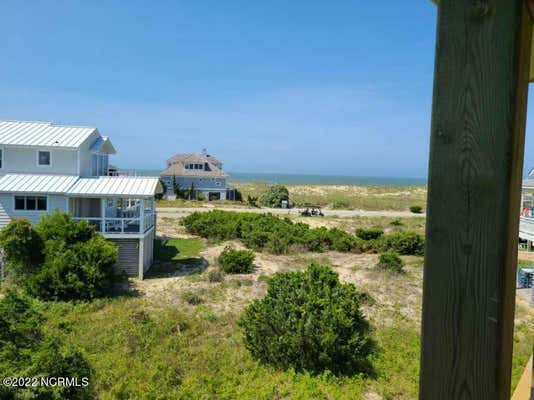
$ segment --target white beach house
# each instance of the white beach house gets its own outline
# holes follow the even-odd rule
[[[117,244],[119,249],[117,268],[128,274],[142,278],[152,264],[156,217],[154,203],[155,194],[162,190],[158,178],[148,177],[107,176],[108,157],[116,152],[109,138],[101,135],[97,128],[57,125],[46,122],[0,121],[0,229],[15,218],[26,218],[36,224],[42,215],[57,210],[70,213],[75,219],[86,219],[109,240]]]

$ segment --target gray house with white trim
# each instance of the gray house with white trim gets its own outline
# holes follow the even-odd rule
[[[11,219],[25,218],[36,224],[42,215],[57,210],[70,213],[74,219],[87,220],[109,240],[117,244],[119,249],[118,269],[130,275],[135,275],[142,279],[152,263],[156,219],[154,196],[162,188],[157,178],[141,177],[107,176],[108,158],[116,152],[109,138],[101,135],[96,128],[57,125],[46,122],[0,121],[0,228],[8,224]]]
[[[200,154],[177,154],[167,160],[167,168],[159,174],[167,189],[166,194],[168,198],[174,195],[173,186],[174,177],[181,190],[187,190],[193,187],[198,193],[202,193],[205,199],[210,200],[223,200],[227,199],[227,189],[226,179],[228,176],[222,169],[223,163],[213,156],[209,154],[205,150]]]

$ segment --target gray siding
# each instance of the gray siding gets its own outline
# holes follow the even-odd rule
[[[118,260],[115,266],[118,270],[124,272],[128,275],[133,276],[138,276],[139,270],[139,239],[135,238],[130,239],[107,239],[109,240],[118,246],[119,250]]]
[[[146,273],[150,268],[153,262],[153,257],[154,235],[154,229],[142,239],[144,243],[143,244],[143,272]]]
[[[0,228],[9,223],[10,219],[21,218],[29,219],[34,224],[38,223],[41,216],[57,210],[65,212],[67,211],[67,199],[65,196],[57,195],[50,195],[46,196],[48,199],[48,211],[19,211],[14,210],[14,194],[0,194]]]
[[[17,173],[48,174],[54,174],[75,175],[78,173],[77,150],[50,148],[15,147],[7,146],[3,146],[3,164],[0,170],[0,174]],[[44,151],[50,151],[51,166],[39,166],[37,163],[37,153],[39,150]]]
[[[193,182],[196,189],[201,190],[226,191],[226,178],[210,178],[188,177],[181,177],[177,176],[176,179],[181,189],[189,189]],[[161,176],[162,180],[164,181],[167,186],[167,190],[172,190],[172,176]]]

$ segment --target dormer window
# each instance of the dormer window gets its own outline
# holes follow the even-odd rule
[[[38,165],[41,166],[50,166],[51,162],[51,156],[50,151],[38,151]]]

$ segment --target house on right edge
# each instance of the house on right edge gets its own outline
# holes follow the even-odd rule
[[[523,180],[522,185],[520,216],[519,237],[522,240],[527,242],[527,246],[530,250],[533,248],[534,238],[534,169],[531,169],[527,178]]]
[[[167,168],[160,173],[160,177],[166,187],[166,197],[171,198],[175,196],[173,188],[173,181],[175,178],[180,190],[187,191],[193,189],[198,194],[200,193],[207,200],[233,200],[233,190],[228,188],[226,182],[227,175],[222,169],[223,163],[213,156],[207,153],[205,148],[202,153],[181,154],[177,154],[167,160]]]

